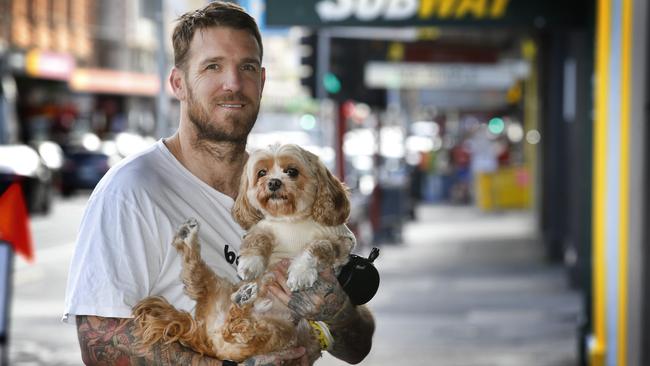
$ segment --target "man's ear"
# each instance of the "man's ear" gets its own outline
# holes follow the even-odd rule
[[[261,87],[260,91],[261,93],[263,92],[266,78],[266,70],[263,66],[261,70]]]
[[[184,79],[185,74],[181,69],[175,66],[172,69],[171,73],[169,77],[169,82],[174,95],[177,99],[181,100],[185,100],[186,96],[186,91]]]

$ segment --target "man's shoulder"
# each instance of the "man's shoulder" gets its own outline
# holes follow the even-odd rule
[[[106,191],[115,193],[122,192],[136,191],[148,186],[157,180],[159,176],[164,157],[157,143],[140,152],[127,157],[111,168],[97,186],[96,191]]]

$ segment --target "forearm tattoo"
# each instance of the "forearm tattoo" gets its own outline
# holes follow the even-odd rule
[[[217,360],[202,356],[179,343],[157,344],[150,349],[142,352],[138,349],[137,340],[133,333],[134,323],[129,319],[96,317],[92,316],[77,316],[77,329],[83,362],[87,365],[107,366],[112,365],[162,365],[188,365],[201,366],[222,365]]]
[[[347,295],[333,276],[326,275],[320,277],[311,288],[301,291],[292,293],[288,307],[298,316],[306,319],[323,321],[328,324],[334,338],[333,348],[329,350],[331,354],[343,360],[354,363],[360,362],[370,351],[374,329],[374,320],[368,309],[362,306],[355,307],[349,300]]]
[[[348,303],[347,296],[343,291],[340,286],[337,286],[331,282],[323,279],[318,279],[311,288],[301,291],[292,293],[288,306],[296,314],[302,318],[313,320],[319,320],[327,322],[333,321],[338,312]]]
[[[369,352],[372,345],[372,338],[375,326],[373,318],[369,310],[364,306],[359,306],[355,307],[350,305],[341,310],[329,327],[335,341],[332,348],[329,352],[336,357],[347,361],[351,363],[359,363]]]

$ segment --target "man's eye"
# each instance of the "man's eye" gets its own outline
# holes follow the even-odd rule
[[[298,176],[299,172],[297,169],[293,168],[287,168],[285,171],[285,172],[289,177],[293,178],[297,176]]]
[[[210,64],[206,66],[206,70],[215,70],[219,69],[219,65],[217,64]]]
[[[252,64],[246,64],[242,65],[242,70],[249,71],[254,71],[256,72],[258,68],[257,67],[256,65]]]
[[[257,174],[257,177],[260,178],[266,175],[267,173],[267,171],[263,169],[261,170],[259,170]]]

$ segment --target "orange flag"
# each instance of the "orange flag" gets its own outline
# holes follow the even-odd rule
[[[24,256],[29,262],[33,261],[34,254],[29,225],[29,219],[21,188],[18,183],[12,183],[9,187],[0,197],[0,240],[8,242],[14,249],[14,251]]]

